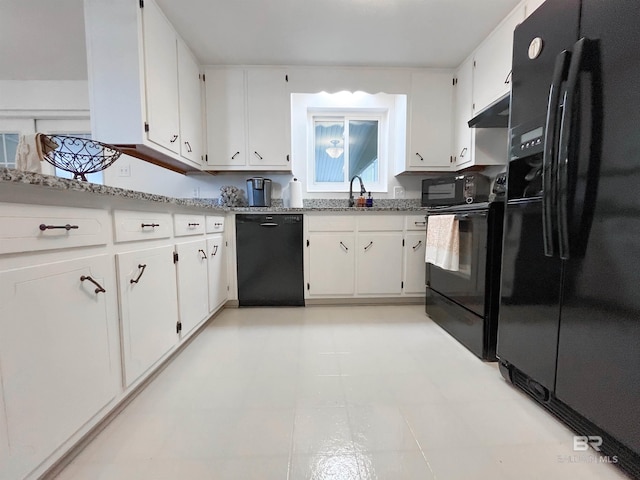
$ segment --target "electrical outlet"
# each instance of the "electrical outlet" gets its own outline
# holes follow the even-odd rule
[[[193,198],[200,198],[200,189],[199,187],[195,187],[193,191]]]
[[[394,198],[397,199],[404,199],[405,197],[405,191],[404,187],[399,186],[395,186],[394,189]]]
[[[128,164],[122,164],[124,165],[120,165],[119,168],[118,175],[121,177],[130,177],[130,165]]]

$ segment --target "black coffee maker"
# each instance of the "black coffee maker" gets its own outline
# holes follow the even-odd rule
[[[271,207],[271,194],[272,180],[261,177],[253,177],[248,179],[247,180],[247,194],[248,202],[250,207]]]

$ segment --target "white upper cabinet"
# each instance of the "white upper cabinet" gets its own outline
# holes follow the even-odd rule
[[[148,138],[153,142],[177,154],[179,153],[179,126],[178,67],[176,36],[172,26],[159,9],[154,3],[148,2],[143,12],[143,25],[145,62],[147,121],[149,127]]]
[[[395,174],[414,171],[447,171],[452,169],[451,143],[452,139],[452,122],[453,92],[452,77],[450,72],[439,72],[412,72],[411,77],[411,90],[408,102],[407,135],[407,152],[406,159],[401,159],[395,166]]]
[[[92,129],[93,136],[98,140],[118,146],[126,153],[183,172],[201,170],[202,134],[201,89],[198,64],[154,0],[139,2],[105,2],[101,0],[86,0],[84,4],[85,12],[85,30],[87,38],[88,68]]]
[[[212,170],[265,171],[290,171],[290,97],[286,70],[278,68],[217,68],[213,67],[206,70],[206,104],[208,149],[205,169]]]
[[[527,0],[525,3],[525,17],[529,17],[537,8],[543,4],[545,0]]]
[[[473,130],[468,125],[468,121],[473,117],[472,100],[473,78],[473,62],[472,58],[468,58],[458,69],[455,74],[455,85],[454,89],[455,93],[454,118],[454,158],[456,169],[468,167],[473,158]]]
[[[217,169],[237,167],[238,168],[245,166],[247,162],[247,153],[244,134],[245,128],[245,90],[244,71],[240,69],[208,69],[205,74],[207,123],[207,138],[208,152],[206,158],[206,168]]]
[[[203,149],[202,104],[202,88],[200,69],[195,58],[182,40],[178,39],[177,45],[178,59],[178,78],[180,121],[180,136],[179,141],[181,157],[199,167],[202,163]]]
[[[516,26],[525,19],[525,9],[524,4],[520,4],[517,8],[512,11],[483,42],[476,51],[474,57],[473,90],[473,111],[474,115],[488,106],[510,91],[513,38],[513,33]]]

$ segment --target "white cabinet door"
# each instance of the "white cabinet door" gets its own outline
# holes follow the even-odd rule
[[[474,59],[473,94],[473,114],[479,112],[510,91],[510,76],[512,60],[513,34],[515,27],[524,20],[524,6],[522,3],[503,21],[481,45],[476,52]]]
[[[447,72],[434,72],[420,73],[416,72],[411,74],[411,92],[408,109],[408,143],[406,164],[403,171],[411,171],[450,170],[452,166],[451,148],[452,134],[453,83],[451,74]],[[397,168],[395,173],[401,173]]]
[[[355,237],[354,233],[339,232],[341,233],[325,233],[309,234],[309,286],[308,291],[310,296],[354,295],[355,289]]]
[[[208,317],[209,312],[208,295],[208,258],[206,240],[202,239],[183,243],[176,244],[176,251],[178,255],[177,267],[178,289],[178,305],[182,336],[186,335],[195,327]]]
[[[208,151],[206,165],[214,166],[240,167],[245,165],[247,156],[245,137],[245,94],[244,73],[243,69],[207,69],[205,73],[207,131],[207,145]]]
[[[286,71],[282,69],[248,69],[247,74],[247,100],[249,149],[248,153],[249,165],[256,168],[277,167],[287,167],[289,163],[289,133],[291,129],[289,120],[290,104],[288,92]]]
[[[545,0],[528,0],[525,4],[525,17],[527,18],[539,7],[543,4]]]
[[[454,120],[454,150],[453,154],[456,168],[465,168],[473,159],[472,143],[473,139],[473,129],[469,128],[468,122],[473,116],[472,102],[473,80],[473,60],[470,58],[461,65],[456,73]]]
[[[145,60],[147,117],[149,126],[148,139],[176,153],[180,153],[179,122],[178,73],[176,34],[172,26],[154,2],[147,2],[142,10]]]
[[[178,40],[178,73],[180,120],[180,153],[183,158],[197,166],[201,166],[202,144],[202,115],[201,92],[201,77],[199,67],[195,59],[183,41]]]
[[[117,332],[117,313],[111,309],[117,295],[112,260],[107,254],[73,260],[50,263],[0,272],[0,304],[2,308],[0,319],[0,361],[7,429],[11,457],[8,463],[0,463],[0,478],[22,478],[61,445],[117,395],[120,370],[119,360],[112,355],[114,342],[118,343]],[[91,282],[96,281],[105,291]]]
[[[402,287],[402,259],[403,255],[402,238],[402,232],[378,233],[361,232],[358,236],[357,247],[357,276],[358,282],[357,293],[366,295],[373,294],[400,294]]]
[[[209,311],[212,312],[218,309],[227,299],[228,292],[227,287],[226,247],[224,238],[222,234],[216,234],[207,239],[208,267],[209,293]]]
[[[167,353],[178,342],[176,327],[178,320],[176,275],[173,259],[173,245],[124,253],[116,255],[120,301],[125,381],[125,385],[129,386]]]
[[[404,261],[404,288],[403,290],[405,294],[425,294],[425,250],[426,232],[415,232],[407,233],[405,238]]]

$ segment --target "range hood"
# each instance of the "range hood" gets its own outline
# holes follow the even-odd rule
[[[468,122],[469,128],[508,128],[509,122],[510,94],[507,94],[480,112]]]

